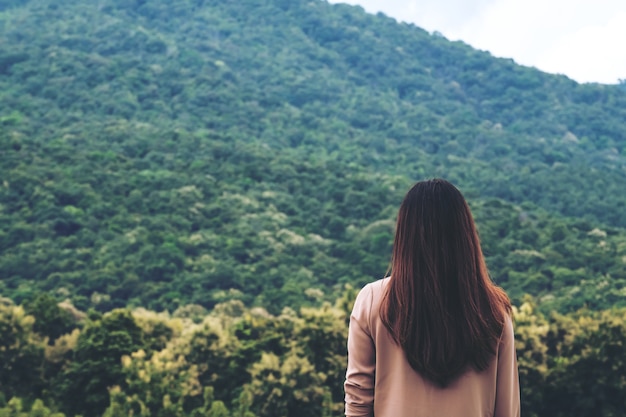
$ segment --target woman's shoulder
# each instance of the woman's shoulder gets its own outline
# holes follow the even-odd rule
[[[505,317],[505,321],[502,330],[501,338],[500,339],[500,343],[501,343],[514,340],[514,320],[512,316],[513,315],[507,314]]]
[[[368,332],[373,331],[378,320],[378,314],[373,314],[373,312],[378,312],[384,295],[385,289],[389,280],[388,278],[383,278],[366,284],[359,292],[354,303],[351,316],[353,318],[360,322]]]
[[[387,286],[390,278],[386,277],[387,278],[380,279],[369,283],[365,285],[361,291],[363,293],[371,295],[372,300],[376,300],[382,297]]]
[[[361,308],[365,308],[371,311],[372,308],[377,308],[380,304],[384,295],[387,286],[390,278],[384,278],[369,283],[364,286],[359,293],[357,297],[357,304],[359,304]]]

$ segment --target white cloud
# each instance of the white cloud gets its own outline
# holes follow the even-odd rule
[[[383,0],[331,0],[331,3],[345,3],[355,5],[359,5],[372,14],[380,11],[391,17],[395,18],[402,21],[411,22],[421,27],[431,31],[435,30],[440,31],[445,28],[461,24],[464,21],[478,13],[488,4],[493,3],[498,0]]]
[[[411,22],[430,31],[439,31],[452,40],[461,40],[479,49],[487,50],[496,56],[512,58],[520,64],[536,67],[544,71],[565,74],[580,82],[616,83],[618,79],[626,79],[626,56],[623,52],[623,43],[626,39],[626,2],[621,0],[411,0],[346,0],[351,4],[360,4],[366,11],[374,13],[380,11],[399,20]]]
[[[560,37],[552,45],[552,49],[537,57],[537,67],[548,72],[565,73],[573,79],[584,81],[593,81],[605,83],[614,83],[619,79],[626,79],[626,55],[623,48],[623,41],[626,41],[626,11],[616,15],[604,24],[586,26]]]

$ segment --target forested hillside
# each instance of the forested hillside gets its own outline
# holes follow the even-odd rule
[[[492,278],[506,289],[518,308],[518,342],[527,415],[619,415],[625,382],[611,375],[623,368],[624,313],[626,288],[626,90],[623,85],[578,84],[565,77],[542,73],[386,17],[366,14],[363,9],[316,0],[29,0],[0,0],[0,297],[0,415],[117,415],[305,416],[337,415],[340,409],[347,312],[356,290],[364,283],[382,277],[387,269],[396,211],[405,192],[415,180],[441,176],[459,185],[473,207]],[[588,391],[591,369],[602,383],[586,403],[566,400]]]
[[[381,276],[386,268],[395,212],[404,191],[416,179],[441,175],[457,183],[473,203],[494,206],[488,217],[479,220],[494,278],[518,297],[524,294],[559,296],[563,287],[575,288],[575,300],[562,302],[576,308],[588,303],[602,307],[623,303],[625,199],[626,92],[618,86],[583,85],[499,59],[385,17],[368,15],[358,8],[306,1],[68,1],[3,2],[0,103],[3,186],[1,194],[0,271],[3,293],[20,303],[40,291],[53,291],[59,299],[69,298],[82,310],[93,307],[103,311],[129,304],[171,310],[189,302],[207,306],[232,297],[279,311],[284,305],[303,305],[330,294],[345,283],[359,284]],[[494,196],[502,203],[484,203]]]

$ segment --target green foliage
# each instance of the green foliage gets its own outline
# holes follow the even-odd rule
[[[14,397],[5,405],[0,410],[0,416],[3,417],[66,417],[63,413],[54,412],[44,405],[44,403],[39,399],[35,400],[30,407],[24,407],[23,400],[17,397]]]
[[[4,394],[5,398],[20,397],[32,398],[41,394],[43,383],[40,378],[44,355],[44,347],[41,339],[33,330],[34,318],[26,314],[22,306],[16,306],[4,299],[0,299],[0,392]]]
[[[78,415],[115,417],[132,415],[166,417],[189,417],[334,416],[342,413],[347,329],[343,300],[354,295],[348,288],[335,306],[309,307],[296,312],[288,309],[276,317],[258,308],[247,309],[241,302],[233,301],[218,305],[199,322],[139,308],[132,312],[117,310],[104,314],[101,319],[60,338],[50,347],[42,337],[13,348],[12,357],[28,357],[31,351],[45,352],[37,361],[21,362],[22,373],[11,380],[12,385],[3,382],[0,398],[0,415],[25,417],[46,416]],[[617,308],[598,312],[582,310],[564,315],[554,313],[547,317],[538,311],[533,300],[528,298],[514,310],[515,331],[524,413],[530,416],[617,416],[625,407],[626,390],[623,346],[626,341],[626,310]],[[0,326],[15,338],[25,331],[17,325],[8,330],[7,323],[32,322],[32,316],[24,316],[22,307],[12,306],[13,316],[0,315]],[[161,341],[158,348],[150,339],[157,335]],[[60,368],[52,378],[49,370]]]
[[[358,286],[385,273],[393,232],[393,217],[403,193],[414,179],[441,175],[458,184],[477,206],[499,200],[504,206],[479,219],[484,242],[494,257],[489,261],[493,276],[519,300],[525,292],[538,296],[546,310],[572,311],[586,304],[597,309],[624,303],[623,238],[626,221],[623,196],[626,93],[618,86],[582,85],[512,63],[381,16],[371,16],[356,8],[325,3],[247,0],[243,2],[169,1],[88,3],[72,0],[60,7],[50,0],[12,3],[0,16],[0,42],[7,46],[0,57],[0,168],[5,174],[0,189],[0,292],[20,304],[48,291],[55,300],[69,299],[78,309],[104,311],[131,306],[173,311],[190,303],[209,308],[230,298],[279,314],[283,307],[319,305],[347,283]],[[534,222],[515,221],[507,211],[532,217]],[[607,240],[584,234],[596,229],[608,233]],[[500,232],[517,245],[502,244]],[[577,225],[578,218],[589,225],[589,231]],[[606,250],[593,246],[605,240]]]
[[[306,358],[302,358],[294,352],[289,352],[283,361],[276,355],[263,353],[260,361],[254,364],[250,370],[252,382],[244,386],[244,390],[249,391],[254,399],[252,410],[258,417],[283,416],[321,416],[325,417],[330,415],[330,393],[324,385],[323,376],[315,372],[315,369]]]
[[[533,311],[532,304],[527,302],[516,312],[516,342],[522,386],[522,404],[528,416],[620,416],[626,405],[624,394],[625,390],[623,348],[626,329],[624,318],[625,309],[616,309],[595,313],[582,311],[566,316],[555,314],[548,320]]]
[[[340,415],[347,321],[355,291],[364,283],[383,276],[388,264],[395,216],[400,200],[413,180],[441,175],[458,184],[471,201],[493,279],[507,290],[518,307],[516,330],[525,415],[617,415],[624,407],[623,325],[626,302],[626,202],[622,193],[626,186],[626,90],[621,86],[584,85],[514,64],[417,28],[346,5],[304,0],[187,1],[78,1],[32,0],[0,2],[0,265],[0,294],[13,300],[0,302],[0,414],[13,416],[66,415],[218,416],[225,417]]]
[[[70,415],[97,416],[103,412],[109,403],[108,387],[124,384],[124,375],[121,362],[121,358],[144,347],[143,333],[128,310],[116,310],[103,316],[101,320],[87,324],[78,338],[71,363],[58,377],[58,384],[55,392],[63,406],[64,411]]]
[[[76,326],[74,319],[69,311],[62,309],[54,298],[47,294],[40,294],[33,300],[25,304],[25,312],[34,317],[35,321],[33,327],[33,331],[43,336],[48,337],[48,343],[53,344],[56,339],[64,334],[70,333]]]
[[[626,361],[624,357],[624,347],[626,343],[626,318],[623,310],[608,312],[597,316],[592,320],[586,316],[578,317],[572,324],[575,330],[564,336],[569,338],[568,343],[562,343],[554,360],[555,366],[547,379],[547,393],[557,402],[562,404],[559,408],[547,403],[546,413],[557,416],[576,415],[616,416],[621,414],[626,407],[626,400],[623,393],[626,388],[626,381],[624,377],[626,370]],[[576,398],[576,401],[570,401],[571,398]]]

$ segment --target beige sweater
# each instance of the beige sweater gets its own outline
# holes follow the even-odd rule
[[[443,389],[436,386],[416,373],[409,365],[402,349],[393,342],[378,313],[384,288],[389,279],[384,279],[366,285],[357,297],[350,320],[348,344],[348,363],[345,385],[345,416],[413,417],[520,417],[520,401],[519,384],[512,321],[507,322],[495,356],[489,367],[480,373],[470,368],[449,386]]]

